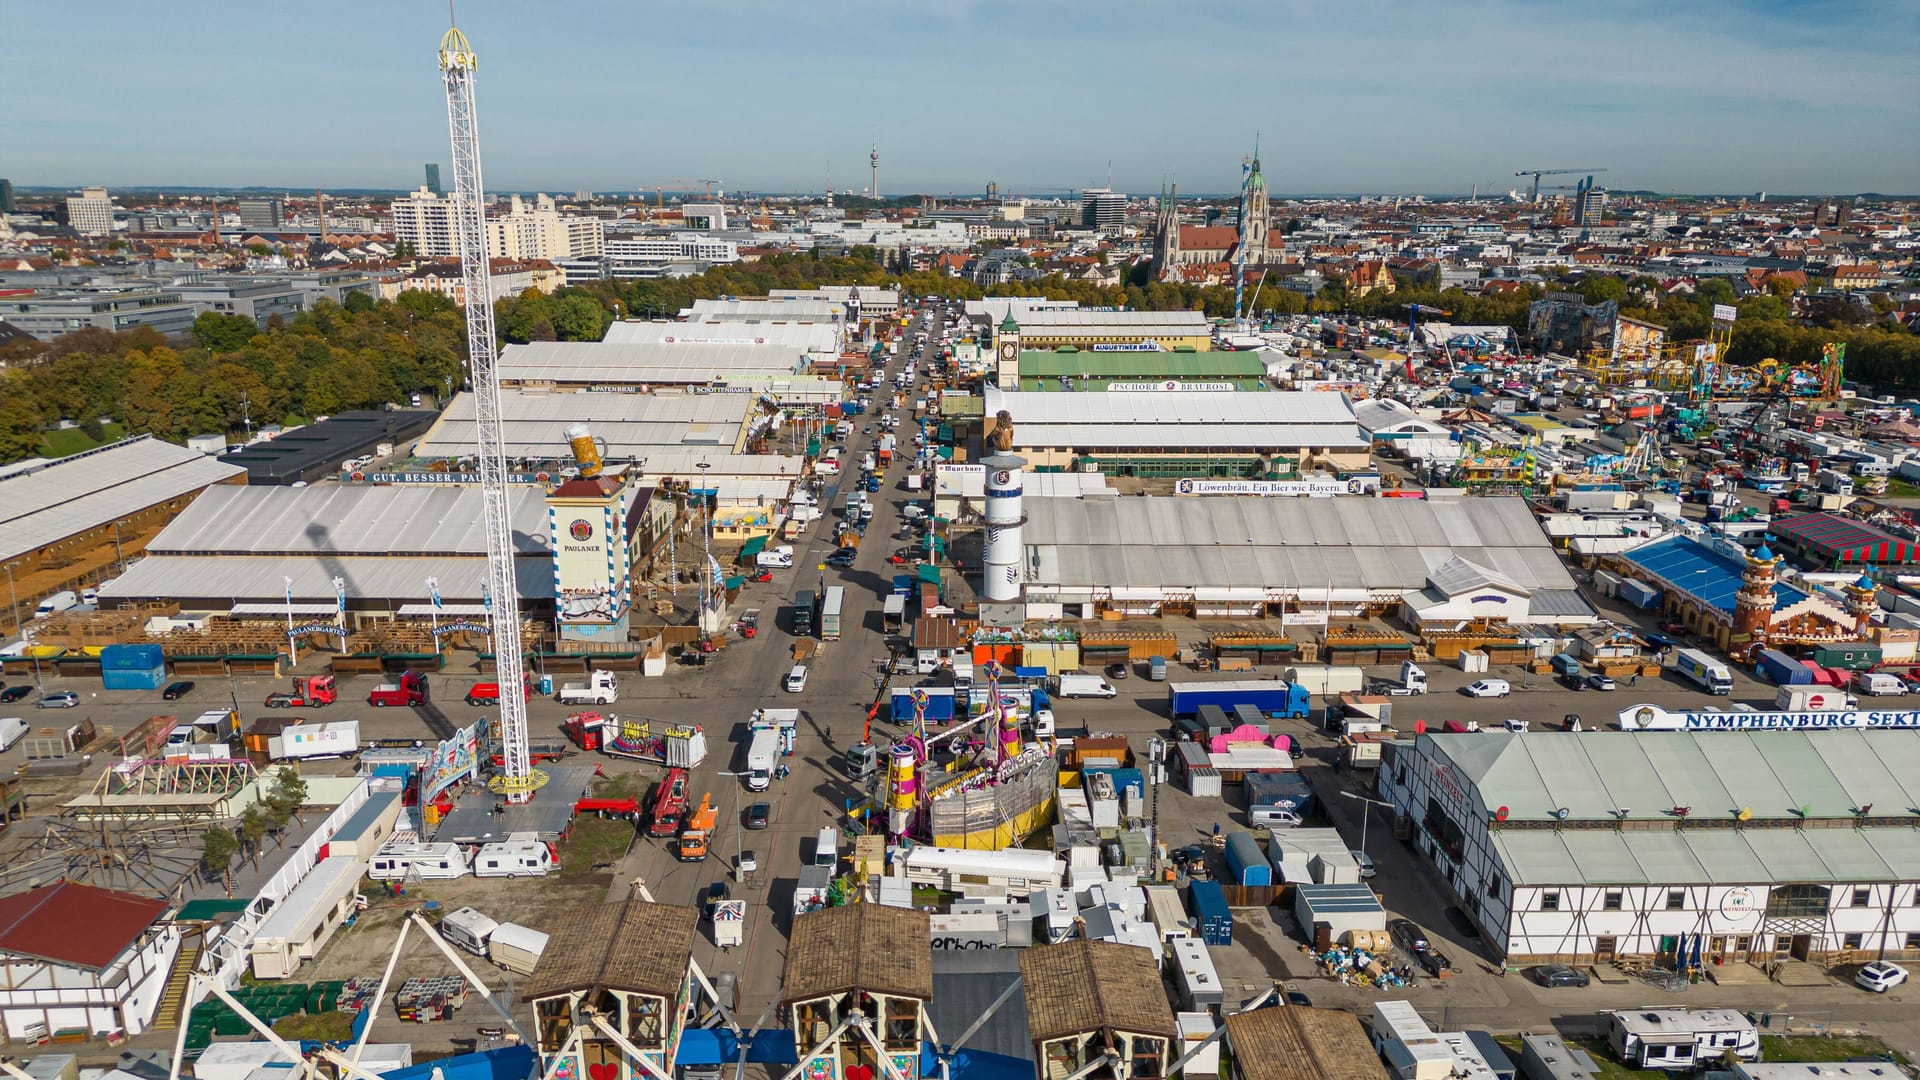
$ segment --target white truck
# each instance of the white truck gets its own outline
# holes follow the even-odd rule
[[[1814,684],[1781,685],[1776,693],[1775,707],[1780,710],[1790,712],[1853,709],[1858,707],[1858,700],[1854,695],[1830,686]]]
[[[10,749],[29,733],[30,727],[22,718],[14,717],[0,718],[0,753]]]
[[[747,751],[745,771],[745,786],[752,791],[765,791],[770,788],[773,772],[778,759],[780,738],[777,731],[769,729],[752,731]]]
[[[1683,649],[1676,654],[1674,668],[1681,674],[1714,695],[1729,695],[1734,688],[1730,670],[1726,664],[1697,649]]]
[[[591,671],[587,683],[565,683],[558,692],[557,699],[560,703],[572,705],[585,704],[611,704],[617,700],[617,688],[615,675],[611,670],[597,669]]]
[[[289,725],[268,739],[268,755],[273,760],[315,759],[347,756],[360,750],[360,733],[357,721],[335,721],[326,723]]]

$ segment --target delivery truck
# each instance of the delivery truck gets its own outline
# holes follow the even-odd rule
[[[1729,695],[1734,685],[1728,665],[1697,649],[1682,649],[1676,655],[1674,667],[1679,673],[1715,695]]]
[[[1780,685],[1775,698],[1775,708],[1789,712],[1854,709],[1858,707],[1858,702],[1854,695],[1829,686],[1813,684]]]
[[[1168,684],[1168,704],[1170,715],[1175,718],[1194,716],[1202,704],[1215,705],[1230,713],[1235,705],[1248,704],[1271,718],[1306,717],[1310,711],[1309,687],[1299,683],[1242,680],[1227,682],[1203,683],[1174,682]]]
[[[752,732],[748,746],[744,773],[746,786],[750,791],[767,791],[770,786],[779,751],[780,737],[778,731],[771,729],[760,729]]]
[[[602,669],[591,670],[587,683],[567,683],[562,686],[557,695],[558,702],[569,705],[588,704],[609,704],[617,701],[617,686],[614,672]]]

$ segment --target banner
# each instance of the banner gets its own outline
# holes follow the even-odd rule
[[[1712,317],[1713,321],[1731,323],[1737,321],[1738,311],[1734,305],[1721,304],[1715,303],[1713,307]]]
[[[1219,479],[1183,479],[1176,481],[1175,492],[1179,495],[1236,495],[1300,497],[1326,497],[1364,494],[1368,485],[1359,478],[1345,480],[1309,480],[1287,481]]]
[[[1763,730],[1920,728],[1920,711],[1811,710],[1795,711],[1713,712],[1672,711],[1653,705],[1637,705],[1621,711],[1618,718],[1621,729],[1627,731],[1740,731]]]
[[[1157,340],[1147,339],[1137,343],[1103,343],[1090,345],[1090,350],[1094,352],[1162,352],[1166,351]]]
[[[1109,392],[1198,391],[1232,391],[1236,389],[1235,384],[1228,382],[1183,382],[1175,380],[1165,380],[1154,382],[1111,382],[1104,388]]]
[[[423,771],[421,802],[428,803],[448,787],[470,775],[476,776],[480,758],[478,752],[482,720],[457,731],[451,737],[438,743],[430,754]]]
[[[1284,612],[1281,621],[1283,626],[1325,626],[1328,621],[1328,612],[1325,607],[1315,609]]]

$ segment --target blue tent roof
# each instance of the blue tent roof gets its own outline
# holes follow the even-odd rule
[[[1690,594],[1722,611],[1730,613],[1735,609],[1734,595],[1739,591],[1745,567],[1726,556],[1684,537],[1671,537],[1626,552],[1622,557],[1667,587]],[[1796,604],[1805,599],[1807,594],[1791,586],[1776,582],[1773,588],[1776,610]],[[1754,558],[1771,558],[1763,547]]]
[[[1752,557],[1757,561],[1766,562],[1772,561],[1774,557],[1770,549],[1763,544],[1755,550]]]
[[[714,1065],[738,1061],[740,1053],[740,1040],[731,1030],[724,1028],[688,1029],[683,1033],[675,1058],[676,1065]],[[788,1065],[797,1064],[798,1060],[794,1036],[791,1030],[774,1028],[750,1032],[746,1061],[754,1063]]]
[[[436,1069],[448,1080],[523,1080],[540,1074],[531,1046],[515,1045],[491,1050],[437,1059],[383,1074],[383,1080],[431,1080]]]
[[[1864,574],[1855,581],[1855,588],[1862,590],[1873,590],[1877,589],[1877,585],[1870,575]]]

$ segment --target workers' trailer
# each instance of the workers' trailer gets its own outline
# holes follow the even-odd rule
[[[469,873],[470,863],[464,848],[452,843],[390,843],[375,853],[369,861],[366,875],[373,880],[391,881],[417,877],[423,880],[442,880],[463,877]]]
[[[320,724],[304,724],[286,725],[279,733],[268,737],[268,755],[272,760],[313,759],[348,756],[360,750],[360,731],[357,721],[334,721]]]
[[[1235,705],[1249,705],[1272,717],[1306,717],[1311,707],[1308,689],[1303,685],[1274,681],[1233,681],[1214,683],[1197,683],[1177,682],[1168,684],[1168,706],[1171,717],[1176,718],[1195,715],[1202,704],[1215,704],[1230,714]]]
[[[1170,943],[1170,962],[1184,1007],[1190,1010],[1202,1011],[1219,1008],[1225,1004],[1219,975],[1205,944],[1198,939],[1189,936],[1175,939]]]
[[[359,858],[342,856],[322,859],[271,912],[258,928],[249,947],[249,958],[255,979],[284,979],[290,977],[305,959],[314,958],[355,907],[355,891],[364,865]]]
[[[1146,897],[1148,917],[1163,942],[1192,935],[1191,921],[1176,888],[1168,885],[1153,885],[1144,887],[1143,891]]]

